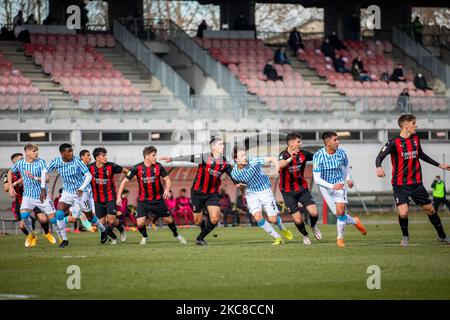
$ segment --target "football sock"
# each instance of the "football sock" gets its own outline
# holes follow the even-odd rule
[[[403,218],[399,216],[398,215],[398,219],[403,236],[409,237],[408,226],[408,217],[404,218]]]
[[[93,216],[91,220],[88,219],[88,221],[92,224],[96,225],[99,231],[101,232],[105,232],[106,230],[106,228],[100,221],[96,216]]]
[[[302,235],[307,236],[308,236],[308,231],[307,233],[306,228],[304,222],[302,222],[299,224],[295,223],[295,225]]]
[[[257,223],[259,227],[260,227],[267,233],[271,236],[276,239],[279,238],[281,238],[279,234],[275,231],[271,224],[269,223],[263,218],[258,222]]]
[[[345,227],[347,219],[346,215],[345,214],[341,216],[338,216],[337,219],[337,226],[338,238],[340,239],[344,239],[344,235]]]
[[[356,220],[348,214],[345,214],[346,220],[346,224],[349,224],[356,225]]]
[[[114,227],[121,233],[124,231],[124,227],[122,223],[120,221],[119,224]]]
[[[436,230],[439,237],[442,238],[446,238],[446,233],[445,233],[442,225],[441,220],[437,213],[427,216],[432,224]]]
[[[208,218],[208,220],[205,227],[201,232],[197,238],[197,240],[202,240],[215,228],[217,224],[213,224]]]
[[[141,227],[138,227],[139,232],[141,233],[144,238],[148,238],[146,226],[145,225]]]
[[[280,231],[281,230],[286,230],[286,227],[283,225],[282,220],[280,216],[277,216],[277,219],[276,224]],[[264,218],[263,220],[265,220]]]
[[[24,221],[25,226],[28,232],[29,233],[33,233],[32,221],[29,212],[23,212],[22,211],[21,216],[22,221]]]
[[[310,224],[312,228],[314,228],[318,220],[318,216],[315,217],[311,216],[310,217]]]
[[[49,223],[48,221],[44,223],[41,223],[41,226],[44,231],[44,235],[45,234],[49,233]]]
[[[175,222],[170,223],[172,224],[168,224],[168,226],[172,232],[174,237],[177,237],[178,235],[177,228],[177,224],[176,226]]]

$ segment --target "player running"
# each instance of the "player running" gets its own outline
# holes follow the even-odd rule
[[[126,176],[121,182],[117,196],[116,204],[120,207],[122,203],[122,193],[127,183],[136,176],[139,187],[139,191],[137,209],[137,227],[142,236],[140,243],[142,246],[148,243],[148,237],[145,222],[150,213],[156,217],[161,218],[167,224],[176,239],[182,244],[187,244],[186,240],[178,234],[177,227],[164,201],[170,196],[171,180],[166,170],[157,160],[157,149],[153,146],[143,148],[143,153],[144,161],[136,165],[129,170]],[[161,180],[164,180],[164,188]]]
[[[318,219],[318,211],[304,175],[304,171],[306,166],[306,162],[313,160],[313,154],[305,150],[301,149],[302,145],[302,136],[298,133],[289,133],[286,137],[287,148],[279,154],[279,165],[280,179],[279,188],[289,212],[291,215],[299,232],[303,235],[303,243],[307,245],[311,244],[311,242],[299,209],[299,203],[307,210],[310,215],[310,222],[314,235],[317,240],[322,240],[322,235],[316,224]]]
[[[78,206],[85,215],[90,223],[96,225],[101,234],[101,242],[103,243],[107,241],[106,229],[103,225],[92,212],[90,200],[90,192],[89,187],[92,177],[87,167],[78,157],[74,157],[73,153],[73,149],[70,144],[64,143],[59,148],[61,156],[54,159],[48,166],[48,174],[56,169],[62,178],[63,192],[58,204],[56,214],[61,233],[62,239],[59,247],[64,247],[69,244],[65,228],[66,221],[71,222],[75,222],[78,217],[79,210],[73,210],[74,216],[70,216],[65,219],[65,212],[72,206]]]
[[[245,195],[249,211],[253,216],[257,222],[258,226],[275,239],[272,245],[279,245],[283,243],[281,236],[274,229],[264,218],[262,213],[263,207],[267,214],[269,222],[275,224],[283,235],[289,240],[293,239],[292,233],[283,225],[271,186],[269,178],[261,167],[266,164],[272,164],[276,166],[278,162],[276,157],[248,157],[246,148],[242,146],[235,146],[233,156],[236,164],[231,173],[232,178],[239,183],[245,184]]]
[[[408,246],[409,241],[408,222],[409,198],[411,197],[414,202],[421,207],[428,216],[429,220],[437,231],[438,241],[450,244],[450,239],[444,231],[440,218],[433,207],[427,191],[423,185],[422,174],[420,160],[424,161],[443,170],[450,170],[450,165],[446,164],[440,164],[431,158],[423,152],[418,135],[416,133],[417,125],[415,116],[411,114],[403,114],[398,120],[398,124],[401,130],[400,134],[389,140],[381,150],[376,159],[376,171],[378,177],[384,177],[385,173],[382,167],[382,162],[387,155],[391,154],[392,172],[392,178],[391,182],[393,187],[395,202],[397,207],[399,224],[402,231],[403,235],[400,245],[404,247]]]
[[[107,233],[112,239],[111,244],[117,244],[117,237],[113,231],[114,226],[120,233],[120,238],[121,242],[126,242],[126,232],[123,225],[116,216],[117,212],[116,197],[116,190],[114,182],[114,175],[122,173],[126,174],[129,170],[114,163],[108,161],[106,148],[101,147],[93,149],[93,154],[95,161],[87,166],[92,176],[91,184],[92,188],[96,218],[99,218],[102,224],[107,225]]]
[[[224,155],[224,144],[222,138],[213,136],[209,142],[211,152],[206,154],[183,156],[174,158],[170,157],[160,157],[160,160],[164,160],[168,162],[177,161],[186,161],[195,163],[199,163],[196,175],[191,191],[191,200],[195,224],[201,226],[201,231],[196,240],[196,244],[202,246],[208,245],[204,239],[217,225],[219,221],[221,213],[219,202],[219,196],[218,192],[220,188],[222,174],[225,173],[232,179],[231,175],[232,167],[227,161]],[[203,219],[203,210],[205,208],[208,210],[209,218],[206,224]]]
[[[55,209],[51,199],[45,192],[41,192],[41,187],[46,191],[45,178],[42,182],[40,178],[33,177],[41,177],[42,171],[45,171],[46,165],[45,161],[39,157],[39,150],[37,146],[32,144],[27,144],[24,148],[26,157],[18,159],[23,155],[14,157],[13,162],[16,160],[12,168],[8,173],[8,186],[10,197],[16,197],[16,203],[21,201],[17,198],[21,191],[16,192],[13,183],[13,175],[20,179],[19,174],[23,181],[23,196],[20,205],[20,215],[22,222],[28,233],[25,243],[26,247],[36,246],[37,238],[32,227],[31,213],[36,207],[41,211],[37,216],[43,228],[45,237],[51,244],[55,244],[56,240],[49,231],[48,220],[52,223],[55,231],[59,234],[60,230],[56,222],[55,215]]]
[[[340,141],[336,132],[331,131],[327,131],[322,134],[322,139],[324,143],[325,147],[315,153],[313,159],[313,175],[315,183],[317,184],[322,195],[328,206],[337,217],[337,246],[341,248],[345,247],[344,236],[345,224],[353,224],[364,236],[368,233],[358,217],[352,217],[346,213],[346,204],[348,203],[347,188],[353,188],[353,182],[351,178],[349,165],[347,156],[345,151],[339,148]]]

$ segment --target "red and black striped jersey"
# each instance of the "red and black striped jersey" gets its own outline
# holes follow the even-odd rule
[[[231,177],[232,166],[228,162],[225,156],[215,159],[211,153],[206,153],[204,154],[178,157],[173,159],[175,161],[187,161],[195,163],[199,163],[196,175],[194,179],[192,189],[195,191],[207,194],[218,193],[221,185],[221,175],[225,173],[234,181]]]
[[[280,178],[279,187],[281,192],[301,192],[305,190],[309,190],[308,183],[304,177],[304,173],[307,161],[313,161],[313,154],[305,150],[300,150],[293,158],[291,162],[286,167],[279,170],[280,174]],[[286,148],[285,150],[281,152],[279,156],[279,160],[285,160],[290,159],[291,155]]]
[[[93,198],[95,202],[107,202],[116,200],[116,190],[114,182],[114,175],[122,172],[124,167],[111,162],[107,162],[103,167],[98,167],[95,162],[88,165],[88,168],[92,176],[91,184],[93,192]]]
[[[16,202],[20,204],[21,204],[23,196],[23,190],[24,192],[23,185],[24,184],[17,184],[14,188],[16,194],[15,199]],[[12,174],[12,182],[14,183],[19,180],[21,179],[21,175],[19,172],[15,173],[11,172]],[[7,173],[4,178],[4,184],[8,184],[8,180]]]
[[[131,180],[135,175],[139,186],[139,190],[138,201],[151,201],[163,199],[164,189],[160,178],[168,176],[168,173],[162,165],[158,162],[154,165],[147,167],[143,161],[130,169],[126,176],[127,180]]]
[[[404,138],[399,135],[389,140],[381,150],[376,159],[376,168],[381,167],[382,162],[387,155],[391,154],[392,172],[392,185],[398,186],[407,185],[418,184],[422,183],[422,178],[421,165],[419,159],[438,167],[439,163],[432,159],[422,151],[422,150],[419,138],[415,133],[408,138]]]

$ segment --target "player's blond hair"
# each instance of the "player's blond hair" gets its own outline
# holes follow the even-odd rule
[[[39,147],[35,144],[28,143],[28,145],[27,143],[24,147],[24,150],[25,152],[29,150],[34,151],[40,150],[39,149]]]

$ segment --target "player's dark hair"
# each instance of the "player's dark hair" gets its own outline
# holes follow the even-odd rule
[[[123,194],[129,194],[129,190],[128,189],[124,189],[122,193]]]
[[[243,151],[247,151],[246,147],[243,145],[235,145],[233,149],[233,159],[236,160],[237,158],[237,156],[238,152]]]
[[[29,143],[24,146],[24,151],[26,152],[28,150],[39,150],[38,146],[35,144],[34,144]]]
[[[322,139],[325,143],[325,139],[326,140],[332,137],[338,136],[336,132],[334,131],[326,131],[322,133]]]
[[[62,152],[68,149],[70,149],[73,147],[70,144],[66,143],[62,144],[59,147],[59,151]]]
[[[404,114],[400,116],[398,120],[398,125],[401,129],[404,123],[405,122],[416,121],[416,116],[412,114]]]
[[[296,132],[289,132],[286,137],[286,144],[290,143],[288,142],[295,139],[301,139],[302,141],[302,135],[300,133]]]
[[[182,192],[186,192],[186,190],[187,189],[183,188],[179,191]]]
[[[100,154],[105,153],[106,155],[107,151],[106,148],[102,147],[96,147],[93,151],[93,156],[95,160]]]
[[[59,190],[59,194],[62,194],[63,192],[63,188],[60,188]]]
[[[80,158],[84,156],[88,153],[89,153],[89,150],[84,149],[80,151],[79,156]]]
[[[152,146],[148,146],[143,149],[143,154],[144,158],[147,154],[156,153],[157,153],[157,151],[156,147]]]
[[[212,136],[209,142],[209,145],[213,144],[215,142],[219,141],[223,141],[223,139],[221,137],[217,136]]]
[[[11,155],[11,161],[12,161],[17,157],[22,156],[23,158],[23,154],[21,153],[15,153]]]

